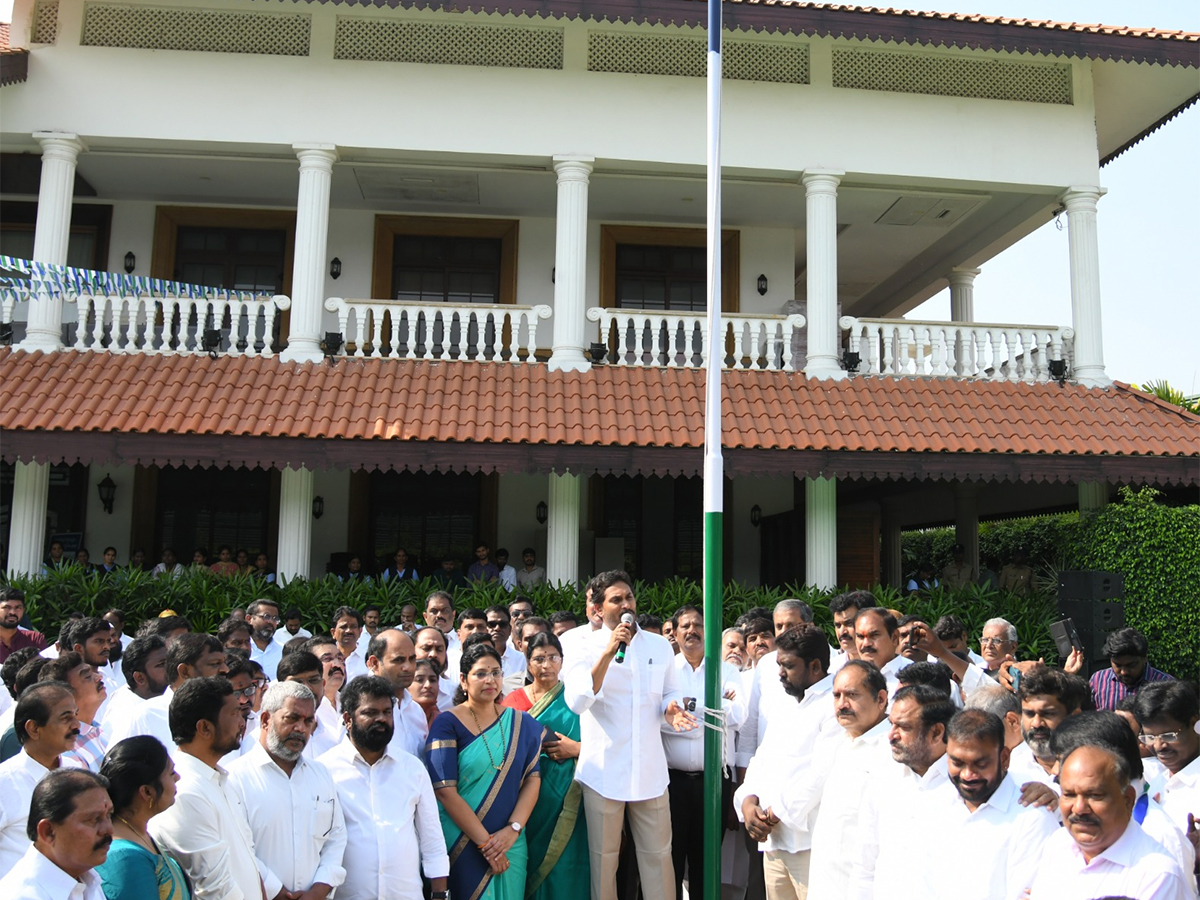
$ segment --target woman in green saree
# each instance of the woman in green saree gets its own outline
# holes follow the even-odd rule
[[[460,703],[435,718],[428,737],[426,764],[441,811],[441,823],[450,860],[449,889],[453,900],[524,900],[528,856],[524,831],[539,794],[539,758],[543,728],[526,713],[499,706],[503,675],[500,654],[487,642],[469,645],[462,654]]]
[[[562,647],[557,637],[548,631],[533,635],[527,640],[525,650],[531,682],[504,698],[504,705],[529,712],[545,729],[542,746],[541,775],[542,787],[526,830],[529,857],[525,896],[531,900],[561,900],[565,898],[586,898],[590,892],[590,868],[585,818],[583,814],[580,785],[574,780],[580,733],[579,717],[569,709],[563,699],[563,686],[559,678],[562,667]]]

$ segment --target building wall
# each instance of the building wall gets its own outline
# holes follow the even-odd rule
[[[348,547],[350,469],[319,469],[314,471],[314,496],[321,496],[324,500],[324,513],[322,518],[313,520],[310,571],[310,577],[322,577],[326,574],[325,566],[332,553],[346,551]]]
[[[578,21],[533,22],[536,26],[564,29],[566,50],[563,71],[333,60],[332,43],[336,17],[346,15],[429,21],[512,23],[510,19],[419,11],[366,11],[325,4],[297,8],[295,14],[311,16],[312,36],[309,57],[79,47],[83,3],[60,4],[58,42],[38,48],[36,78],[6,90],[4,131],[17,134],[58,128],[91,137],[95,143],[167,140],[287,152],[292,142],[324,142],[348,148],[398,148],[413,151],[543,160],[554,154],[581,153],[612,162],[652,160],[678,166],[704,166],[703,78],[612,74],[587,71],[587,35],[597,24]],[[1098,181],[1090,62],[1071,60],[1076,75],[1073,105],[1036,104],[832,88],[830,71],[834,38],[773,38],[809,44],[811,85],[728,81],[725,88],[723,154],[727,167],[790,172],[819,167],[908,178],[1057,186]],[[22,0],[16,9],[14,39],[21,41],[33,2]],[[241,0],[209,0],[203,7],[218,10],[260,9]],[[113,98],[138,98],[137,103],[114,116]],[[686,30],[644,27],[638,33],[677,34]],[[910,48],[905,52],[945,52]]]
[[[84,535],[84,545],[89,551],[92,564],[101,563],[104,547],[110,545],[116,547],[118,564],[127,564],[133,548],[129,546],[133,512],[134,466],[105,466],[94,464],[89,467]],[[98,485],[106,476],[111,477],[116,486],[112,514],[105,512],[98,493]],[[148,554],[152,553],[152,548],[143,548]]]

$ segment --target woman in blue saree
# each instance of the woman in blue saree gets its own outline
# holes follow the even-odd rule
[[[560,675],[563,663],[561,642],[550,631],[531,635],[524,644],[531,682],[506,696],[503,705],[529,712],[546,730],[542,748],[541,786],[537,802],[526,829],[529,857],[526,893],[527,900],[560,900],[564,898],[587,898],[590,893],[590,862],[581,787],[574,779],[575,767],[579,752],[580,718],[566,706]]]
[[[441,812],[442,825],[450,860],[449,889],[454,900],[524,900],[528,853],[523,829],[536,803],[540,785],[539,758],[543,727],[528,714],[499,706],[503,677],[501,657],[490,643],[482,642],[465,648],[461,662],[459,704],[438,716],[431,726],[427,744],[427,765]]]

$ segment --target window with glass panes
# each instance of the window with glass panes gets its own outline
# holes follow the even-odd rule
[[[182,226],[177,231],[175,278],[188,283],[230,289],[274,294],[282,291],[284,278],[286,235],[285,230]]]
[[[702,312],[706,310],[706,247],[694,247],[621,244],[616,249],[616,306],[629,309]]]
[[[490,304],[500,303],[500,278],[502,243],[501,239],[426,235],[396,235],[393,254],[393,283],[396,300],[411,302],[465,304],[473,303]]]
[[[271,477],[268,469],[163,467],[159,472],[156,499],[156,533],[159,544],[154,551],[156,555],[166,546],[172,547],[180,561],[187,565],[195,548],[205,547],[211,556],[220,544],[246,550],[252,554],[266,550],[268,538],[268,511],[271,499]]]
[[[465,567],[466,561],[473,560],[474,542],[480,538],[481,506],[484,476],[479,474],[373,471],[370,475],[369,540],[373,559],[390,563],[396,548],[405,548],[410,561],[423,577],[431,576],[444,558],[456,559]]]

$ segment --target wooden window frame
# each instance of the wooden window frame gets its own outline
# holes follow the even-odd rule
[[[605,308],[616,308],[616,266],[617,246],[624,244],[662,246],[701,247],[706,246],[707,234],[706,229],[699,228],[611,225],[601,225],[600,305]],[[730,229],[722,229],[722,312],[735,313],[740,310],[740,232]]]
[[[96,240],[89,268],[100,271],[107,271],[111,236],[112,205],[106,204],[73,203],[71,209],[70,234],[93,234]],[[3,230],[13,232],[24,231],[35,232],[37,201],[22,201],[4,200],[0,205],[0,220]]]
[[[374,299],[393,298],[395,290],[393,278],[395,237],[404,235],[498,239],[502,242],[499,278],[499,300],[501,304],[514,305],[517,301],[517,257],[519,222],[514,219],[461,218],[451,217],[393,215],[376,215],[371,294]]]

